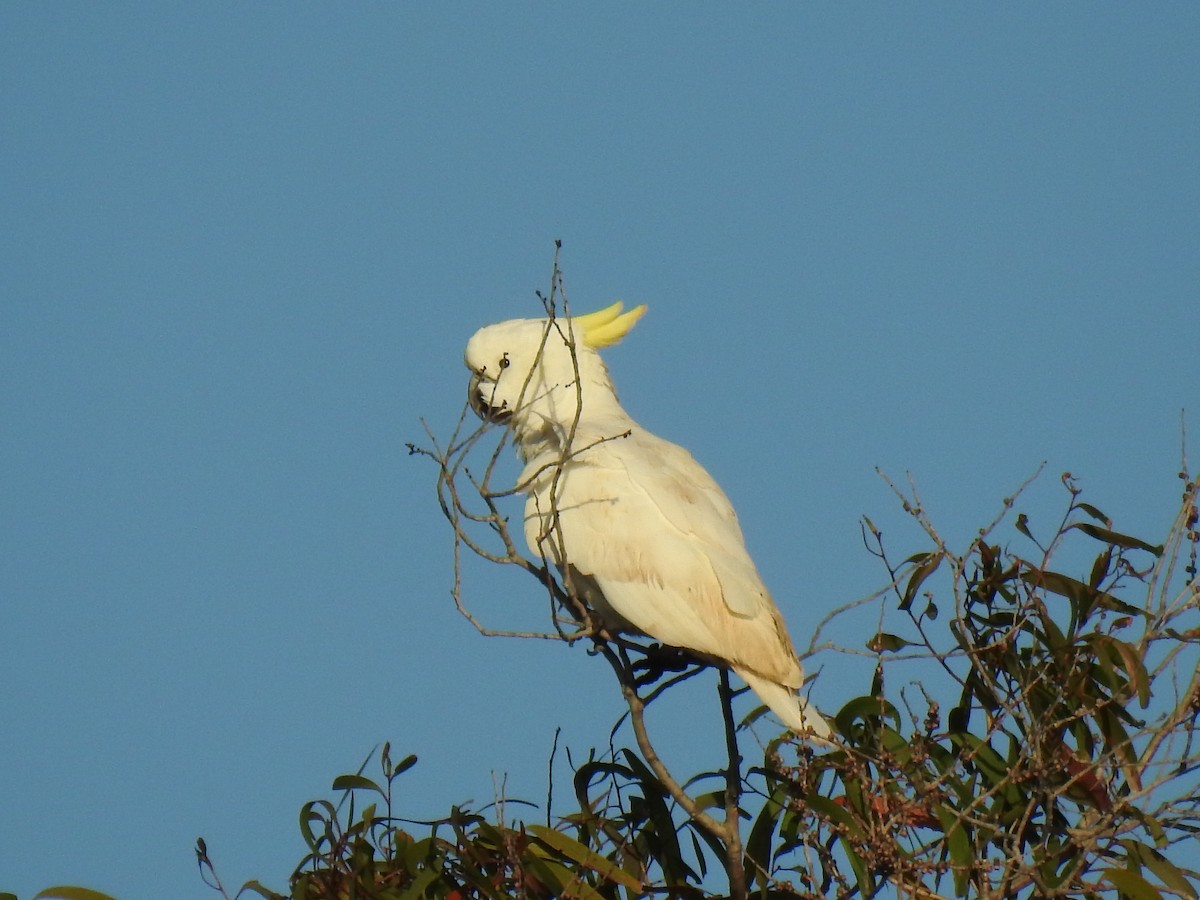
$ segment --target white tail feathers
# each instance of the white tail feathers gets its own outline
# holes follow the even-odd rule
[[[808,705],[803,698],[789,688],[734,665],[733,671],[738,674],[768,707],[785,725],[802,738],[815,739],[823,743],[832,738],[832,732],[828,724],[816,710]]]

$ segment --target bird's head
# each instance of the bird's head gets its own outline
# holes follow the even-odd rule
[[[620,341],[647,309],[643,304],[623,313],[620,301],[604,309],[581,316],[511,320],[482,328],[467,343],[465,363],[471,373],[468,402],[482,419],[505,422],[510,421],[520,441],[522,435],[551,426],[568,426],[575,416],[577,399],[582,395],[584,413],[616,399],[604,365],[597,351]]]

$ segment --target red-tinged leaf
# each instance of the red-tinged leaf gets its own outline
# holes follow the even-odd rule
[[[1057,749],[1060,760],[1071,779],[1072,785],[1085,792],[1095,807],[1105,813],[1112,812],[1112,803],[1108,787],[1098,774],[1096,767],[1092,762],[1078,759],[1065,744],[1058,744]]]
[[[928,806],[922,806],[901,796],[885,793],[872,795],[866,800],[878,820],[895,819],[909,826],[936,829],[941,829],[941,821]],[[845,800],[843,796],[834,801]]]
[[[926,828],[934,830],[940,830],[942,826],[938,817],[928,809],[919,807],[913,807],[905,811],[905,820],[907,824],[915,827]]]

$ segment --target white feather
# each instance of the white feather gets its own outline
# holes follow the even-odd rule
[[[507,418],[526,466],[519,481],[527,496],[524,533],[533,553],[585,577],[584,596],[610,629],[638,632],[670,646],[686,649],[733,668],[791,730],[819,738],[830,737],[829,725],[797,695],[804,677],[781,616],[750,557],[732,505],[706,470],[685,450],[650,433],[633,421],[620,405],[600,356],[561,320],[515,320],[480,330],[469,342],[465,361],[474,374],[471,401],[478,412]]]

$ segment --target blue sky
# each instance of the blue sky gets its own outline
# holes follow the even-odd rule
[[[574,308],[593,309],[619,297],[651,306],[632,336],[606,355],[626,407],[647,427],[692,449],[737,505],[750,547],[801,645],[827,610],[879,587],[885,576],[861,548],[857,519],[868,513],[905,554],[922,546],[874,469],[915,477],[935,522],[961,547],[1044,459],[1048,471],[1021,501],[1036,526],[1062,508],[1058,472],[1076,472],[1092,501],[1134,534],[1162,534],[1179,495],[1180,409],[1196,410],[1200,208],[1200,8],[1193,4],[825,5],[407,5],[55,3],[0,6],[0,297],[0,411],[0,683],[0,888],[26,896],[53,883],[81,883],[125,899],[210,896],[197,877],[191,845],[202,834],[228,885],[255,877],[278,889],[302,853],[295,814],[383,740],[422,759],[403,782],[406,814],[432,817],[469,798],[488,803],[505,775],[509,796],[542,799],[555,726],[578,756],[606,740],[621,703],[602,663],[576,649],[482,638],[452,609],[451,537],[434,501],[432,467],[406,454],[404,442],[450,431],[466,397],[462,347],[478,326],[537,312],[557,239]],[[670,759],[694,771],[717,760],[709,681],[653,719]],[[467,569],[468,600],[494,625],[528,621],[544,608],[536,587],[480,564]],[[829,711],[868,683],[862,660],[832,659],[814,697]],[[874,630],[874,612],[845,625],[851,641]]]

